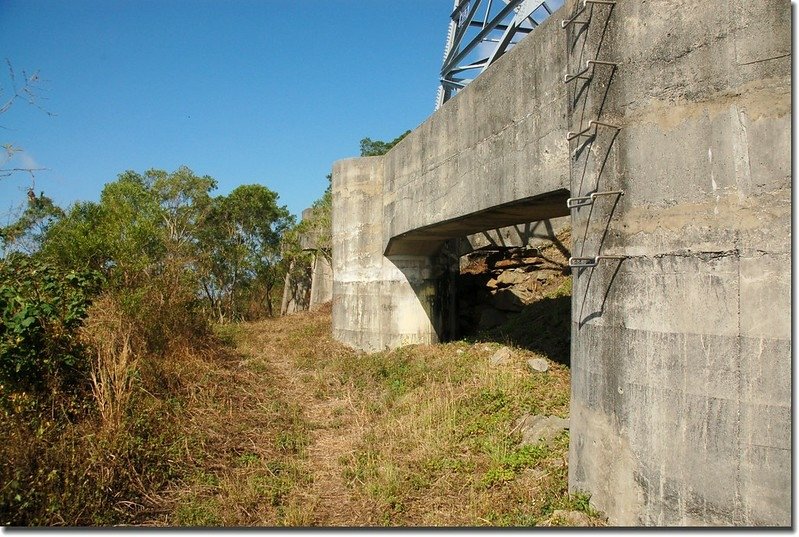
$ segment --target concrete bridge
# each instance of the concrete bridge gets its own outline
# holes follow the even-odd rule
[[[619,0],[615,3],[570,1],[384,156],[338,161],[333,170],[333,326],[335,338],[365,351],[439,341],[447,332],[447,314],[439,285],[449,241],[485,230],[562,216],[571,217],[573,268],[571,376],[570,489],[591,492],[593,503],[618,525],[790,525],[791,518],[791,6],[787,0],[734,0],[708,3],[679,0]]]

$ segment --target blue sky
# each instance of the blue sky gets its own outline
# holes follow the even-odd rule
[[[209,174],[220,182],[217,194],[224,194],[241,184],[262,183],[280,194],[280,201],[297,215],[323,193],[333,161],[358,155],[361,137],[388,140],[419,125],[433,112],[451,0],[312,0],[308,1],[246,0],[74,0],[68,1],[0,0],[0,59],[10,59],[19,78],[22,70],[39,71],[44,81],[40,103],[52,116],[20,101],[0,117],[0,144],[11,143],[26,150],[6,165],[32,165],[48,168],[36,174],[35,186],[64,207],[77,200],[97,200],[103,185],[125,170],[174,169],[185,164],[199,175]],[[22,205],[31,177],[21,174],[0,180],[0,226]],[[8,96],[9,76],[3,68],[0,81]]]

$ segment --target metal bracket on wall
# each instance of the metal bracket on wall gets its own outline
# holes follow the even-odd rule
[[[596,267],[601,260],[611,259],[622,260],[627,258],[627,256],[615,255],[598,255],[594,257],[569,257],[569,266],[573,268],[589,268]]]
[[[590,69],[596,65],[603,65],[612,66],[615,68],[618,64],[614,62],[611,62],[599,60],[587,60],[585,68],[577,73],[573,74],[568,74],[568,73],[564,75],[564,83],[568,83],[579,78],[584,79],[591,79],[593,75],[585,75]]]
[[[571,132],[567,132],[567,141],[570,141],[581,136],[586,136],[590,130],[597,126],[601,126],[618,130],[621,130],[621,127],[615,125],[602,122],[594,120],[590,120],[587,128],[581,131],[575,133]]]
[[[573,74],[564,74],[564,83],[568,83],[574,80],[579,79],[584,79],[589,80],[593,77],[591,75],[585,76],[585,73],[589,72],[590,67],[587,67],[577,73]]]
[[[589,196],[569,198],[567,200],[567,207],[570,209],[592,205],[597,197],[602,196],[615,195],[618,197],[624,195],[624,190],[618,190],[614,191],[597,192],[593,193]]]
[[[583,13],[586,8],[585,2],[582,6],[575,14],[571,19],[566,19],[561,22],[561,26],[564,30],[568,26],[572,24],[588,24],[588,21],[578,21],[577,18]]]
[[[565,19],[561,22],[561,26],[563,29],[567,28],[570,24],[588,24],[588,21],[581,21],[576,18],[579,17],[587,7],[588,4],[615,5],[617,1],[611,0],[583,0],[582,6],[575,14],[571,19]]]
[[[619,64],[617,62],[613,62],[600,60],[589,60],[586,62],[587,66],[596,65],[600,65],[611,66],[615,67]]]

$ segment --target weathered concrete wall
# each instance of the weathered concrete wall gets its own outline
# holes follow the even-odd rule
[[[790,4],[785,0],[731,0],[722,4],[676,0],[620,0],[614,8],[591,3],[578,19],[590,22],[562,29],[559,23],[579,9],[577,0],[571,1],[382,158],[340,160],[334,167],[333,321],[335,338],[365,351],[436,340],[441,327],[436,280],[441,271],[437,256],[446,240],[519,223],[568,215],[564,198],[623,188],[624,197],[600,197],[593,206],[572,211],[573,256],[622,255],[624,260],[601,260],[596,268],[575,270],[572,309],[572,384],[570,488],[591,492],[594,505],[607,513],[612,524],[687,525],[787,525],[791,523],[790,162]],[[616,62],[618,66],[595,66],[591,79],[564,83],[562,75],[582,70],[589,58]],[[565,133],[582,131],[593,118],[621,128],[599,127],[569,144]]]
[[[515,47],[528,52],[507,55],[384,156],[365,159],[348,159],[335,163],[333,173],[333,234],[334,304],[333,327],[336,337],[360,349],[373,350],[401,344],[436,342],[442,332],[442,310],[436,294],[436,279],[446,270],[438,256],[445,241],[531,221],[568,216],[564,201],[568,196],[568,145],[561,134],[566,130],[566,94],[556,66],[534,67],[538,58],[556,54],[562,47],[563,35],[547,30],[540,40],[526,40]],[[551,21],[541,25],[555,27]]]
[[[426,256],[384,256],[383,185],[383,158],[371,157],[336,162],[333,171],[333,334],[335,338],[358,349],[374,351],[415,343],[432,343],[438,340],[430,299],[435,293],[432,260]]]
[[[312,272],[309,309],[314,310],[323,304],[332,300],[333,292],[333,275],[331,263],[324,254],[318,253],[314,255],[312,263]]]
[[[619,524],[791,524],[790,302],[791,123],[790,2],[738,0],[708,3],[659,0],[646,2],[620,1],[614,9],[596,5],[586,30],[574,25],[568,30],[570,71],[575,72],[589,57],[618,62],[618,68],[596,67],[593,81],[570,83],[571,131],[578,132],[593,118],[620,126],[621,130],[598,128],[596,139],[572,163],[572,195],[623,189],[625,193],[616,206],[611,196],[573,213],[574,255],[621,254],[629,257],[621,262],[609,260],[574,274],[570,486],[593,492],[593,502]]]
[[[565,88],[561,80],[564,64],[549,59],[563,56],[564,36],[556,31],[557,21],[548,20],[536,30],[537,39],[525,39],[515,47],[515,53],[506,55],[433,115],[384,156],[384,217],[386,228],[384,236],[386,253],[434,253],[442,240],[521,223],[568,215],[563,202],[568,197],[569,181],[567,161],[568,145],[564,139],[568,106]]]
[[[319,237],[320,231],[312,231],[303,233],[299,238],[300,247],[309,253],[310,259],[307,263],[303,261],[299,262],[305,265],[302,271],[294,260],[284,280],[284,289],[281,310],[281,315],[316,309],[321,305],[332,300],[333,278],[331,262],[324,252],[318,251],[320,243],[324,244],[324,240]],[[314,209],[309,208],[302,211],[302,220],[307,220],[313,217]]]

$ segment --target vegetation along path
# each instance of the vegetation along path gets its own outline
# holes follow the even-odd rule
[[[330,306],[319,311],[246,324],[225,326],[219,333],[236,351],[230,360],[203,375],[187,414],[187,450],[194,454],[194,470],[164,493],[165,511],[146,523],[157,525],[310,526],[371,526],[600,525],[603,519],[589,508],[586,496],[567,494],[568,430],[549,432],[549,441],[523,443],[525,415],[567,416],[569,397],[569,368],[549,360],[547,372],[531,371],[527,361],[542,357],[520,348],[505,348],[501,343],[478,341],[411,347],[369,355],[350,350],[330,339]]]

